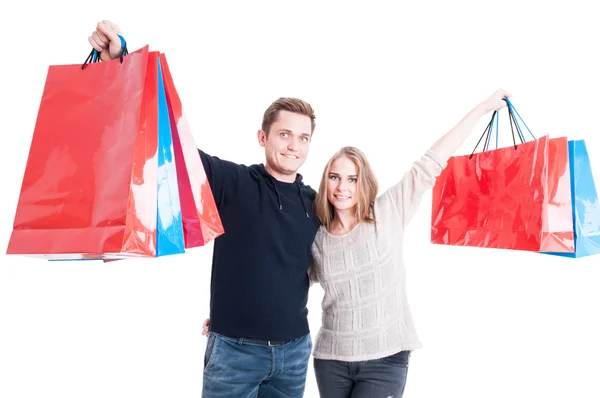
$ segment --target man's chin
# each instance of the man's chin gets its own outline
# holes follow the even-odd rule
[[[280,174],[287,175],[293,175],[297,173],[298,171],[297,167],[296,169],[286,168],[287,169],[282,169],[280,170]]]
[[[293,166],[289,164],[287,165],[281,165],[277,168],[280,173],[286,175],[291,175],[297,173],[300,168],[301,164],[300,162],[296,161],[297,165],[295,163]]]
[[[275,167],[269,165],[267,168],[278,174],[287,176],[291,176],[297,173],[299,168],[299,167],[295,168],[289,167],[290,166],[284,167],[279,166]]]

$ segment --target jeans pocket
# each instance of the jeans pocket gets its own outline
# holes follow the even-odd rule
[[[408,367],[410,355],[410,351],[401,351],[397,353],[380,359],[382,362],[387,364],[389,365],[401,367]]]
[[[204,371],[206,372],[214,361],[216,346],[217,339],[215,334],[211,332],[209,332],[205,354],[204,359]]]

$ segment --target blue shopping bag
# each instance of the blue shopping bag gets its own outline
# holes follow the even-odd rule
[[[158,61],[158,170],[157,227],[156,232],[157,236],[156,257],[185,252],[185,245],[182,215],[179,194],[177,173],[168,104],[165,89],[161,65],[159,57]]]
[[[545,253],[548,254],[574,258],[578,258],[598,254],[600,254],[600,206],[592,172],[591,165],[585,142],[584,140],[569,140],[569,155],[573,220],[575,239],[575,251],[572,253]]]

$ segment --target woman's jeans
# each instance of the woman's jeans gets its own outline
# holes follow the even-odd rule
[[[321,398],[402,398],[406,382],[410,351],[402,351],[390,356],[373,360],[353,362],[330,360],[314,359],[314,369],[318,387]]]

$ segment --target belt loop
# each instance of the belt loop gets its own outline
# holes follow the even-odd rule
[[[244,340],[243,338],[239,338],[238,343],[238,345],[243,345]]]
[[[267,341],[269,347],[270,346],[271,348],[272,344],[271,346],[271,341]]]

